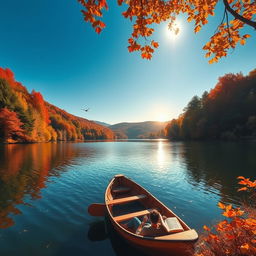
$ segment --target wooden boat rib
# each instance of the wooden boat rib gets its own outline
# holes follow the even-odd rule
[[[115,229],[127,242],[150,255],[155,255],[161,253],[160,255],[191,255],[191,249],[193,248],[193,244],[198,240],[198,234],[194,229],[190,229],[186,223],[161,202],[145,189],[130,179],[120,174],[114,177],[110,182],[105,193],[105,202],[108,215]],[[152,237],[139,235],[132,231],[127,229],[122,223],[134,217],[140,217],[150,213],[151,209],[156,209],[160,212],[162,216],[169,218],[177,219],[182,228],[179,232],[166,232],[160,235]],[[134,203],[137,206],[134,208]],[[135,209],[139,207],[141,209]]]

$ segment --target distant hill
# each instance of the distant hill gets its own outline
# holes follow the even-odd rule
[[[93,122],[106,127],[112,126],[110,124],[103,122],[99,121],[91,120]]]
[[[0,68],[0,142],[10,143],[23,142],[37,142],[60,141],[79,141],[99,139],[114,139],[114,135],[113,131],[106,127],[83,118],[75,116],[45,101],[44,100],[42,94],[33,90],[30,94],[21,83],[15,81],[14,75],[10,69],[4,69]]]
[[[118,138],[122,139],[123,138],[135,139],[156,138],[164,137],[164,133],[163,131],[165,127],[167,124],[167,122],[147,121],[143,122],[129,123],[128,122],[120,123],[114,125],[110,125],[109,128],[113,131],[114,131],[117,137]]]

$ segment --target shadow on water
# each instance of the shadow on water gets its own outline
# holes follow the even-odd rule
[[[255,158],[256,147],[255,143],[242,142],[238,143],[228,142],[210,142],[206,143],[196,142],[183,143],[182,156],[187,167],[188,182],[195,186],[202,185],[210,192],[219,194],[224,202],[237,202],[242,195],[236,192],[239,186],[237,183],[237,177],[242,175],[250,178],[255,179],[256,165],[256,156]]]
[[[90,226],[88,233],[88,239],[91,241],[101,241],[107,239],[109,239],[112,246],[113,250],[117,256],[131,256],[129,255],[138,256],[147,256],[131,246],[121,237],[118,234],[113,227],[109,218],[107,217],[103,220],[91,223]]]
[[[102,241],[108,238],[107,229],[106,231],[105,222],[104,220],[98,220],[100,221],[95,221],[89,224],[90,225],[87,236],[88,236],[88,239],[93,242],[96,241]]]

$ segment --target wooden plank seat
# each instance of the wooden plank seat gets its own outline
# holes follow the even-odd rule
[[[132,218],[135,217],[143,216],[144,215],[149,214],[152,209],[147,209],[145,210],[139,211],[127,214],[114,217],[112,218],[117,222],[121,222]]]
[[[107,204],[111,205],[122,204],[130,202],[135,201],[146,198],[146,195],[142,194],[141,195],[137,195],[133,196],[120,198],[108,201]]]
[[[112,190],[112,192],[116,194],[120,194],[127,193],[131,191],[131,188],[130,187],[120,186],[116,186],[118,187],[113,187]]]

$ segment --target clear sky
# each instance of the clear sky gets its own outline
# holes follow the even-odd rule
[[[219,77],[229,72],[236,73],[241,71],[245,74],[256,67],[256,32],[249,28],[247,31],[253,36],[248,39],[245,46],[238,46],[228,57],[221,60],[218,64],[209,65],[202,47],[213,33],[221,19],[222,11],[217,12],[218,18],[211,18],[209,23],[195,36],[192,25],[186,22],[186,17],[177,17],[180,24],[180,34],[174,41],[166,32],[166,25],[159,25],[154,39],[161,44],[151,61],[141,59],[138,53],[127,53],[127,41],[131,32],[131,22],[123,18],[121,14],[122,10],[113,0],[109,2],[110,10],[106,12],[103,20],[107,25],[106,29],[98,36],[91,27],[83,21],[80,4],[75,0],[14,0],[1,2],[0,13],[0,67],[9,68],[15,73],[16,80],[22,82],[30,91],[34,89],[42,93],[45,100],[73,114],[92,120],[98,120],[113,124],[126,121],[143,121],[148,120],[171,119],[178,116],[191,98],[195,95],[201,96],[204,91],[214,87]],[[83,112],[81,108],[90,107],[89,112]]]

